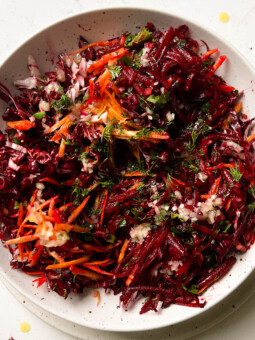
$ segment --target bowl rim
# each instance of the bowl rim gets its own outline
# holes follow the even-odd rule
[[[60,24],[66,21],[80,18],[83,15],[96,15],[99,13],[113,11],[139,11],[149,13],[152,15],[160,15],[169,16],[169,19],[173,18],[178,20],[189,26],[190,25],[199,30],[201,30],[217,40],[230,49],[233,54],[237,55],[250,70],[255,78],[255,69],[251,63],[242,52],[239,51],[234,45],[219,34],[212,28],[207,28],[196,22],[179,15],[170,12],[151,8],[122,6],[120,7],[104,7],[78,13],[71,14],[55,21],[53,23],[42,28],[36,32],[31,37],[27,38],[14,49],[8,55],[3,57],[3,60],[0,64],[0,72],[5,63],[17,53],[25,45],[29,43],[34,39],[49,29],[51,29]],[[212,302],[198,313],[190,317],[190,316],[185,317],[185,313],[183,313],[183,317],[179,319],[179,321],[172,323],[168,321],[152,327],[145,325],[139,327],[139,322],[136,327],[129,330],[123,328],[121,324],[116,327],[105,328],[101,326],[87,325],[75,321],[65,317],[64,313],[59,313],[55,309],[53,314],[59,317],[88,328],[116,332],[131,332],[144,331],[161,328],[181,323],[195,318],[202,313],[210,309],[225,299],[240,285],[251,275],[255,268],[251,268],[238,282],[238,285],[231,287],[222,299]],[[3,271],[1,267],[1,261],[0,264],[0,279],[3,277],[13,287],[31,301],[47,312],[49,311],[43,306],[32,296],[23,292],[21,287],[20,287],[8,277],[8,272]],[[8,269],[12,270],[10,265]],[[4,283],[4,279],[0,281]]]

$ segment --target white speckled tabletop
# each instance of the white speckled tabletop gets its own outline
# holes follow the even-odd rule
[[[6,0],[0,0],[0,39],[1,43],[0,54],[0,65],[7,56],[18,46],[32,35],[59,19],[88,10],[110,7],[144,7],[166,11],[194,21],[203,26],[211,29],[229,41],[255,66],[255,0],[215,0],[211,1],[197,0],[104,0],[95,0],[91,1],[85,0]],[[52,316],[37,308],[13,291],[11,287],[8,288],[0,281],[0,340],[7,340],[12,337],[16,340],[34,339],[39,340],[52,340],[59,339],[63,340],[84,339],[122,340],[129,339],[183,339],[209,340],[216,339],[253,339],[255,331],[255,287],[253,283],[255,278],[254,272],[239,289],[228,297],[223,303],[201,317],[193,319],[178,326],[151,332],[139,333],[112,333],[87,329],[70,324]],[[20,324],[25,321],[30,324],[31,330],[26,333],[21,332]],[[229,21],[223,24],[219,19],[220,12],[227,12],[229,16]]]

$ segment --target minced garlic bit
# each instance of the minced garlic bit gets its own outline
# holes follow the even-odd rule
[[[163,274],[169,275],[169,276],[173,274],[173,272],[176,272],[179,268],[180,267],[183,265],[182,261],[172,260],[171,259],[168,263],[168,266],[163,269],[160,270],[160,273]]]
[[[198,178],[203,182],[205,182],[208,177],[205,173],[201,172],[198,173]]]
[[[39,107],[38,105],[40,111],[43,112],[45,112],[50,111],[51,107],[49,103],[41,99],[39,103]]]
[[[206,220],[211,224],[215,223],[215,218],[221,214],[221,211],[216,207],[221,207],[222,205],[222,199],[217,197],[216,195],[212,195],[212,197],[207,199],[205,202],[198,202],[196,207],[195,205],[194,207],[194,202],[191,200],[187,202],[187,205],[193,206],[194,210],[194,211],[186,207],[183,203],[178,207],[177,208],[179,216],[179,218],[186,222],[186,221],[190,220],[194,222],[198,220]],[[172,207],[172,211],[176,211],[176,207],[174,210]]]
[[[70,239],[66,232],[55,232],[53,228],[52,223],[47,221],[48,222],[45,222],[39,231],[38,234],[40,242],[40,244],[46,247],[57,247],[61,246],[67,242]]]
[[[167,112],[166,117],[168,121],[169,122],[173,121],[175,117],[175,113]]]
[[[44,87],[44,89],[48,95],[53,91],[57,92],[56,93],[60,92],[59,90],[61,87],[59,83],[57,82],[51,82],[51,83]]]
[[[152,48],[150,48],[147,46],[145,46],[142,50],[141,60],[141,64],[143,67],[147,67],[149,65],[149,61],[148,56],[151,49]]]
[[[131,237],[133,242],[136,242],[140,244],[143,243],[144,240],[147,236],[150,230],[150,227],[146,224],[141,224],[131,229],[130,234]]]

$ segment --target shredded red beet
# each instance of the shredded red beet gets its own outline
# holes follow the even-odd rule
[[[236,261],[235,255],[246,251],[254,241],[255,213],[255,162],[252,142],[255,134],[248,137],[252,120],[247,120],[243,115],[239,92],[215,73],[227,56],[214,57],[218,50],[207,50],[202,56],[198,50],[198,42],[190,38],[187,26],[171,27],[165,32],[157,31],[153,24],[149,23],[137,35],[125,34],[114,39],[90,44],[81,36],[79,40],[79,50],[67,55],[61,55],[54,71],[41,76],[34,57],[29,56],[30,78],[14,82],[22,92],[14,97],[4,85],[0,84],[0,97],[9,104],[3,116],[7,123],[6,133],[0,133],[0,214],[2,222],[0,238],[12,254],[11,266],[30,275],[39,275],[38,286],[45,284],[64,298],[71,292],[80,293],[86,288],[104,288],[120,295],[121,304],[127,309],[140,295],[145,298],[140,314],[175,304],[194,307],[204,307],[198,296],[212,284],[224,276]]]

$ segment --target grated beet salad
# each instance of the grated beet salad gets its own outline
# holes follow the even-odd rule
[[[7,125],[5,133],[0,133],[0,213],[2,224],[0,234],[1,239],[12,255],[11,266],[24,272],[40,285],[45,283],[47,287],[66,298],[70,292],[80,293],[87,288],[102,288],[120,295],[121,303],[126,309],[141,296],[145,298],[140,313],[167,307],[173,304],[195,307],[205,306],[198,298],[209,286],[223,277],[236,261],[236,254],[244,253],[254,242],[255,212],[255,161],[252,142],[255,135],[249,134],[252,123],[242,112],[241,94],[215,73],[227,56],[218,56],[218,49],[210,50],[203,41],[206,52],[200,55],[198,42],[189,37],[189,28],[184,25],[164,32],[156,30],[153,24],[149,23],[136,35],[128,33],[110,40],[90,43],[80,36],[78,50],[69,54],[60,55],[54,71],[41,75],[34,56],[28,56],[29,77],[15,82],[21,93],[13,97],[4,85],[0,84],[0,97],[9,104],[3,115]]]

